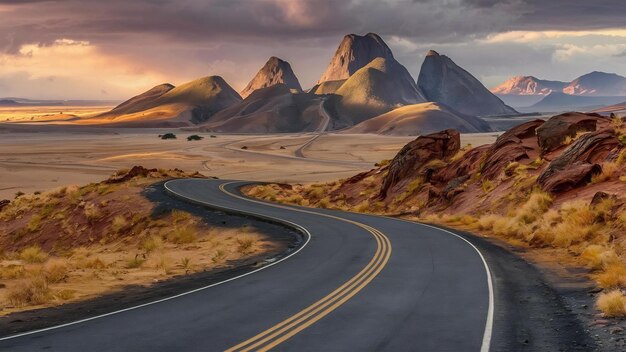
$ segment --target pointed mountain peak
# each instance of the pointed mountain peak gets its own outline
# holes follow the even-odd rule
[[[434,50],[430,49],[426,55],[427,57],[430,56],[440,56],[438,52]]]
[[[329,81],[343,80],[348,78],[358,70],[366,65],[376,58],[381,57],[388,59],[393,59],[393,54],[381,37],[374,33],[369,33],[363,36],[352,34],[346,35],[343,39],[318,83]]]
[[[285,84],[290,89],[301,91],[302,89],[298,80],[288,62],[274,56],[272,56],[258,72],[245,88],[241,92],[241,96],[244,98],[248,96],[253,92],[258,89],[269,87],[276,84]]]
[[[505,104],[496,96],[484,87],[484,85],[468,72],[454,63],[451,59],[444,55],[427,55],[422,64],[417,84],[428,100],[445,104],[460,112],[471,115],[499,115],[514,114],[518,112]]]

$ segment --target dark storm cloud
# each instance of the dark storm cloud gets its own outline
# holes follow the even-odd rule
[[[0,0],[0,53],[16,56],[24,44],[48,46],[63,38],[90,42],[102,53],[115,56],[162,73],[175,83],[205,74],[223,74],[234,85],[243,86],[269,56],[276,55],[288,59],[305,85],[316,81],[344,34],[376,32],[388,42],[401,62],[407,66],[413,75],[417,75],[423,53],[431,46],[440,47],[459,57],[464,57],[470,69],[484,70],[476,75],[505,75],[513,60],[506,58],[507,52],[500,52],[497,45],[484,45],[479,49],[467,44],[491,34],[515,30],[577,30],[623,27],[623,14],[626,9],[626,1],[608,0],[589,1],[556,0],[330,0],[16,0]],[[530,48],[523,44],[518,44],[519,55],[533,54],[548,66],[555,47]],[[501,72],[488,72],[499,67]],[[614,61],[624,61],[612,55]]]
[[[490,0],[420,0],[372,1],[292,0],[215,0],[211,1],[193,0],[141,0],[131,1],[113,0],[19,1],[3,0],[0,4],[8,7],[11,11],[0,12],[0,49],[13,53],[24,43],[48,44],[59,38],[69,37],[79,40],[87,40],[101,44],[144,36],[193,43],[206,43],[233,40],[255,41],[259,39],[274,41],[297,40],[313,40],[339,36],[351,32],[363,33],[373,31],[385,36],[399,36],[427,42],[458,42],[490,33],[518,29],[581,29],[623,26],[623,14],[626,9],[626,2],[616,0],[584,1],[559,0],[555,1],[521,0],[500,1]]]

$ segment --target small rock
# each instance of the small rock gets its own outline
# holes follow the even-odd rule
[[[610,334],[621,334],[624,330],[623,328],[619,327],[615,327],[609,330]]]

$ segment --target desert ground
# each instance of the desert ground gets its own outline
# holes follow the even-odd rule
[[[68,185],[96,182],[105,178],[116,170],[139,165],[155,168],[177,168],[187,171],[198,171],[204,175],[231,179],[299,183],[323,182],[351,176],[359,172],[371,169],[376,162],[393,157],[401,147],[416,137],[401,137],[332,133],[320,135],[310,134],[236,135],[197,133],[205,138],[200,141],[187,141],[186,137],[197,132],[174,129],[92,128],[88,127],[14,124],[0,124],[0,199],[12,199],[17,192],[31,193]],[[493,142],[499,133],[462,134],[462,143],[475,146]],[[171,131],[177,135],[177,140],[162,140],[157,136]]]

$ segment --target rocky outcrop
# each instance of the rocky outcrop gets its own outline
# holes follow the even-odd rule
[[[569,82],[544,80],[531,76],[516,76],[491,89],[491,92],[495,94],[508,95],[546,95],[553,91],[561,91]]]
[[[480,171],[484,178],[492,179],[499,175],[506,167],[509,163],[530,158],[529,151],[538,150],[536,135],[537,128],[544,124],[544,121],[537,119],[517,126],[502,134],[489,149],[486,154],[486,158]]]
[[[577,140],[547,166],[545,170],[539,175],[537,182],[544,190],[555,192],[566,190],[588,180],[593,173],[600,172],[601,169],[598,163],[604,161],[611,152],[620,146],[620,142],[611,131],[602,130],[584,135]]]
[[[397,184],[418,172],[420,168],[430,161],[436,159],[444,160],[456,154],[460,148],[460,133],[455,130],[449,129],[440,132],[418,137],[418,138],[404,146],[401,150],[390,163],[388,167],[388,173],[384,179],[380,193],[381,198],[386,197],[388,191]]]
[[[276,84],[283,84],[288,88],[299,92],[303,90],[289,63],[276,57],[272,56],[258,72],[245,88],[241,91],[240,95],[244,98],[248,96],[254,91],[258,89],[269,87]]]
[[[343,39],[318,83],[329,81],[344,80],[369,63],[375,58],[380,57],[387,59],[393,59],[393,55],[391,51],[384,41],[377,34],[369,33],[364,36],[353,34],[346,35]]]
[[[541,126],[537,128],[538,143],[543,153],[548,153],[561,147],[568,137],[573,137],[580,132],[588,132],[595,131],[599,123],[609,124],[608,119],[596,114],[587,114],[571,112],[552,117]]]
[[[516,114],[517,112],[503,102],[467,71],[457,65],[448,57],[431,50],[426,56],[421,68],[417,83],[427,100],[445,104],[462,113],[475,116],[490,115],[501,115]]]
[[[118,175],[113,176],[103,182],[109,184],[121,183],[132,179],[136,177],[144,177],[148,176],[152,172],[156,172],[158,169],[148,169],[142,166],[133,166],[130,170],[125,173]]]

